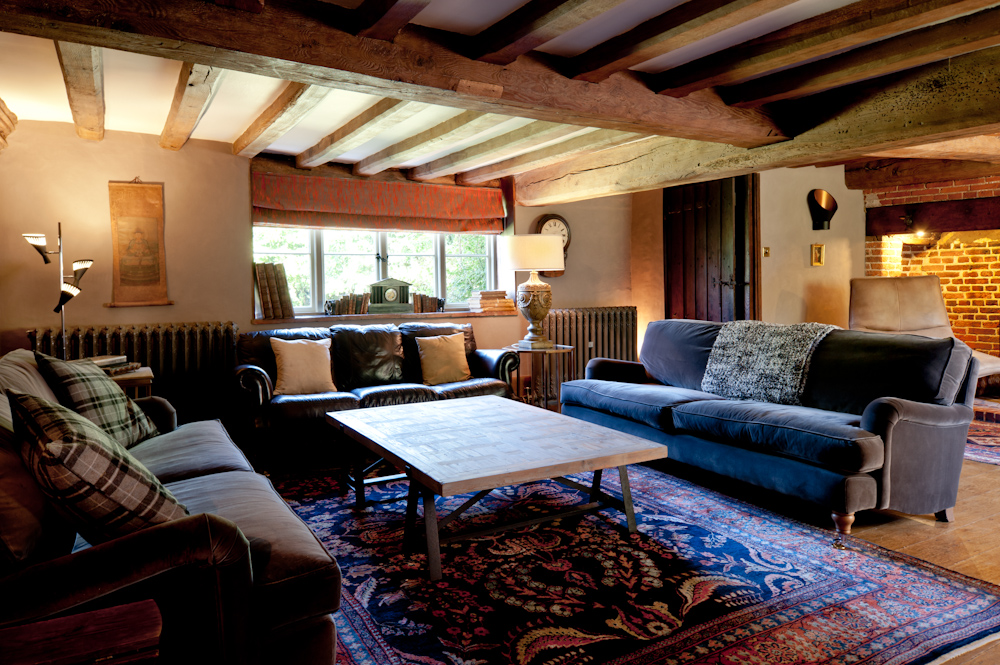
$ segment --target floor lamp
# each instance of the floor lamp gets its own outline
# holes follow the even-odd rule
[[[58,243],[58,248],[54,250],[48,250],[46,236],[42,234],[22,234],[26,241],[36,249],[42,257],[45,264],[51,263],[48,254],[58,254],[59,260],[59,271],[60,293],[59,302],[53,311],[60,314],[61,322],[62,360],[68,359],[68,350],[66,334],[64,305],[70,300],[81,292],[79,285],[81,278],[93,264],[93,260],[89,259],[74,261],[72,265],[73,269],[73,275],[65,275],[64,270],[63,245],[61,233],[61,222],[57,225]],[[72,279],[72,282],[66,281]]]
[[[523,349],[542,349],[551,348],[555,345],[545,336],[542,324],[551,306],[552,298],[550,285],[539,280],[538,271],[557,271],[564,270],[563,242],[561,236],[549,235],[514,235],[498,237],[498,265],[501,270],[531,271],[530,279],[517,287],[517,306],[520,312],[528,322],[528,334],[516,345]]]

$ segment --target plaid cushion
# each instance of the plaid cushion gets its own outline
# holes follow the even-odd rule
[[[53,506],[92,544],[103,542],[152,525],[183,517],[188,511],[142,464],[92,422],[62,406],[31,395],[7,391],[12,410],[15,431],[22,441],[22,459]]]
[[[70,408],[96,424],[126,449],[158,434],[155,426],[146,415],[103,370],[90,361],[86,360],[67,362],[36,352],[36,361],[40,370],[62,405]]]

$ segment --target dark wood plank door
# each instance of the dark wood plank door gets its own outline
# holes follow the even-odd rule
[[[691,318],[703,320],[724,321],[759,318],[759,229],[756,176],[745,176],[663,189],[665,310],[668,318]]]

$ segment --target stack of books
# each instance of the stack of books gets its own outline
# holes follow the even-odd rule
[[[489,312],[498,313],[517,313],[516,307],[513,301],[506,297],[506,291],[500,290],[494,290],[490,291],[481,291],[472,295],[468,301],[469,307],[471,311]]]
[[[116,376],[138,370],[142,365],[138,362],[129,362],[126,356],[122,355],[105,355],[88,358],[105,372],[109,376]]]
[[[325,310],[328,315],[369,314],[369,307],[370,293],[358,294],[351,293],[343,295],[339,300],[328,300],[325,304]]]
[[[411,298],[413,302],[413,313],[420,313],[444,311],[445,301],[446,300],[432,296],[416,293],[418,294],[412,294]]]
[[[295,317],[285,270],[283,264],[270,264],[254,263],[254,270],[258,296],[263,319],[286,319]]]

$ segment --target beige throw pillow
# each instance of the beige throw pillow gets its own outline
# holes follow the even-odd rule
[[[464,333],[459,333],[448,335],[415,338],[419,353],[424,385],[436,385],[467,380],[472,378],[465,352]]]
[[[331,339],[313,340],[302,339],[296,340],[287,340],[271,337],[270,343],[275,355],[277,367],[277,379],[274,395],[287,395],[310,394],[338,391],[332,377],[330,353]]]

